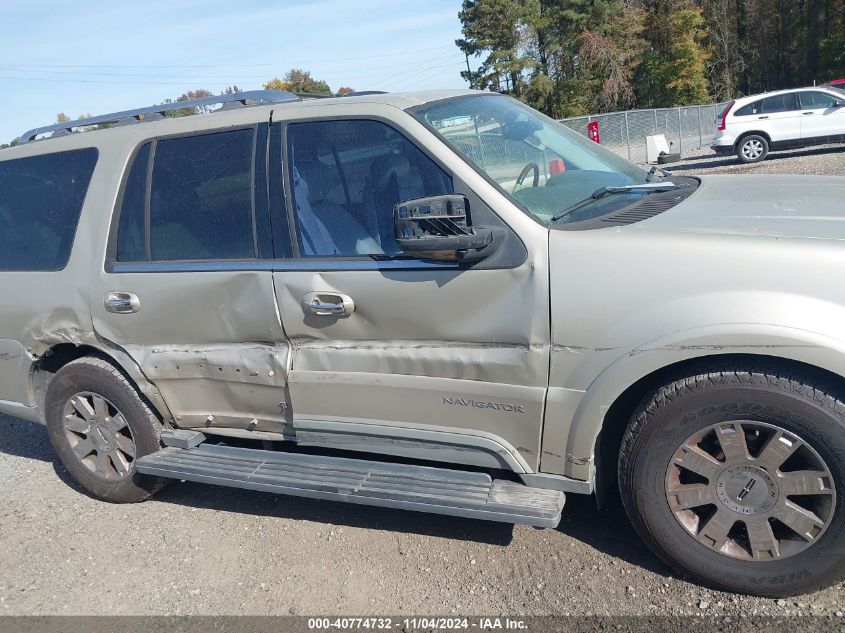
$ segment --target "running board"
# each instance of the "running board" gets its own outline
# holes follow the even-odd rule
[[[193,449],[169,447],[138,459],[136,463],[138,471],[145,474],[218,485],[312,498],[331,500],[551,528],[558,526],[565,499],[563,492],[534,488],[506,480],[495,480],[483,473],[352,459],[201,444]]]

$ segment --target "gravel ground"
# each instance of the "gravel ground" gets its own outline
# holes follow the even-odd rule
[[[704,615],[733,618],[754,615],[824,616],[842,625],[841,613],[845,608],[845,584],[805,597],[776,601],[709,591],[679,578],[648,551],[632,531],[618,503],[598,512],[591,500],[570,494],[559,529],[548,530],[302,499],[188,483],[174,483],[147,503],[113,506],[88,497],[55,459],[43,426],[0,415],[0,479],[5,484],[0,519],[0,614],[125,614],[129,615],[314,614],[472,615],[493,614],[554,615]]]
[[[294,498],[187,483],[175,483],[144,504],[112,505],[87,497],[55,459],[43,426],[0,415],[0,480],[4,485],[0,518],[0,614],[114,614],[137,615],[180,614],[336,614],[451,615],[511,614],[534,615],[707,615],[721,622],[745,616],[821,616],[841,627],[845,622],[845,584],[795,599],[771,600],[715,592],[685,581],[656,559],[633,533],[618,501],[598,512],[591,499],[570,494],[559,529],[547,530]],[[807,173],[845,175],[845,146],[778,152],[759,165],[740,165],[734,159],[713,156],[708,149],[668,167],[679,173]]]
[[[708,147],[688,153],[681,162],[664,165],[667,169],[680,175],[689,174],[805,174],[845,176],[845,144],[837,144],[771,153],[763,162],[754,164],[743,164],[734,156],[718,156]]]

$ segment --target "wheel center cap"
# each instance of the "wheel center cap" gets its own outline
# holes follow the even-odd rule
[[[99,450],[108,451],[112,450],[115,440],[115,435],[113,431],[107,427],[107,425],[99,423],[94,423],[91,427],[91,431],[90,436],[95,446]]]
[[[775,480],[766,470],[752,465],[736,465],[730,467],[721,473],[716,482],[716,488],[717,496],[724,505],[735,512],[745,515],[758,514],[768,511],[774,505],[778,498],[778,488]]]

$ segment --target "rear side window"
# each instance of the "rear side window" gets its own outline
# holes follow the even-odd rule
[[[94,147],[0,162],[0,271],[39,271],[60,270],[67,265],[81,211],[99,153]]]
[[[795,94],[783,94],[766,98],[762,100],[762,111],[764,114],[784,112],[796,110],[798,109]]]
[[[254,130],[248,129],[159,141],[156,147],[152,177],[150,209],[150,244],[152,260],[207,259],[235,259],[256,257],[252,226],[252,162]]]
[[[149,163],[151,143],[145,143],[138,152],[129,173],[125,186],[120,214],[117,247],[117,261],[142,261],[146,259],[144,218],[146,199],[146,186]]]
[[[735,116],[744,116],[784,112],[797,110],[798,106],[795,94],[787,94],[777,95],[763,99],[747,105],[739,109],[735,112]]]
[[[118,224],[116,259],[120,262],[233,259],[251,259],[256,257],[256,242],[254,226],[253,164],[255,129],[238,130],[166,139],[146,144],[139,150],[127,176]]]
[[[748,116],[761,113],[761,107],[762,101],[758,101],[747,105],[735,111],[734,116]]]

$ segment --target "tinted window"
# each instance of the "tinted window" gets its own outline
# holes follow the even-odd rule
[[[762,111],[764,114],[791,111],[798,109],[797,106],[795,96],[794,94],[782,94],[763,99],[762,104]]]
[[[253,226],[252,197],[252,166],[254,130],[248,129],[163,140],[157,142],[154,153],[150,206],[150,251],[152,260],[209,259],[230,259],[253,258],[256,254]]]
[[[98,155],[97,149],[90,148],[0,162],[0,270],[60,270],[67,264],[82,207]]]
[[[799,94],[802,109],[825,109],[832,106],[833,103],[837,101],[836,97],[826,93],[820,92],[803,92]]]
[[[391,127],[377,121],[351,120],[293,124],[288,127],[288,156],[300,253],[305,256],[341,256],[395,254],[399,252],[394,236],[393,208],[399,201],[453,192],[450,177],[415,146]]]
[[[142,261],[146,259],[144,228],[144,215],[146,200],[146,187],[148,167],[150,152],[150,143],[146,143],[138,152],[128,175],[124,191],[119,219],[119,225],[116,256],[118,261]]]
[[[761,113],[761,109],[762,101],[758,101],[747,105],[737,110],[734,114],[736,116],[747,116]]]

